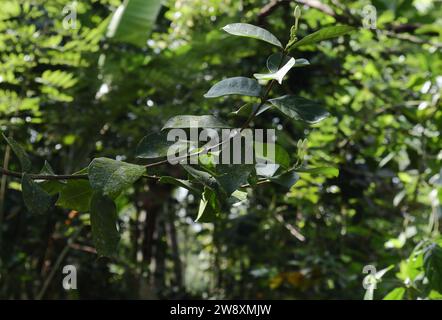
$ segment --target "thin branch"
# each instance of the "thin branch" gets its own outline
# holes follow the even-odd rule
[[[34,180],[59,180],[80,179],[88,179],[88,175],[86,174],[61,175],[56,175],[34,174],[28,174],[29,178],[33,179]],[[13,171],[11,171],[4,168],[0,168],[1,173],[5,176],[9,176],[18,178],[22,178],[23,174],[24,173]]]

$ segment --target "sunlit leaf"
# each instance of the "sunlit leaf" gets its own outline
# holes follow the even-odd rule
[[[240,36],[258,39],[269,43],[282,48],[282,44],[273,34],[266,30],[260,27],[255,26],[250,24],[242,23],[232,23],[234,24],[229,24],[224,27],[223,26],[223,30],[230,34]]]
[[[115,12],[108,27],[107,36],[113,40],[130,43],[141,47],[146,46],[149,34],[153,27],[157,16],[160,10],[162,1],[160,0],[126,0]]]
[[[384,300],[402,300],[403,297],[405,293],[406,289],[402,287],[398,287],[400,288],[396,288],[389,292],[383,299]]]
[[[314,43],[325,40],[341,36],[356,29],[352,26],[342,25],[338,25],[336,26],[326,27],[306,36],[300,40],[294,43],[291,47],[291,49],[305,45],[313,44]]]
[[[230,126],[217,118],[211,115],[196,116],[188,115],[179,115],[169,119],[163,127],[162,130],[168,129],[179,128],[230,128]]]
[[[213,98],[222,96],[227,95],[239,95],[259,97],[261,93],[261,87],[256,80],[244,77],[235,77],[231,78],[225,79],[217,83],[213,86],[210,89],[203,97],[209,98]]]
[[[114,198],[119,195],[121,191],[129,187],[145,173],[146,169],[142,166],[128,163],[107,158],[95,158],[90,164],[88,168],[88,174],[91,187],[95,190],[100,192],[104,195]]]

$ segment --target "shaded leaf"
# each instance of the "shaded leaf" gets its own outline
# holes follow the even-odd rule
[[[39,184],[45,191],[51,195],[54,195],[58,193],[62,187],[66,184],[66,180],[44,180],[40,182],[39,183]],[[39,174],[42,175],[55,175],[55,174],[52,168],[49,163],[45,160],[44,166],[42,168]]]
[[[276,176],[269,178],[270,181],[280,185],[288,189],[290,189],[299,180],[299,176],[297,174],[294,170],[291,170]]]
[[[93,191],[88,180],[76,180],[68,180],[66,184],[59,191],[60,195],[55,205],[65,208],[82,212],[89,212],[89,206]]]
[[[113,256],[116,252],[120,237],[117,227],[117,217],[116,206],[110,197],[102,195],[98,192],[94,192],[90,204],[90,216],[93,240],[96,248],[99,255],[108,257]]]
[[[218,184],[216,180],[212,175],[205,171],[199,170],[189,165],[182,164],[182,166],[187,172],[192,177],[206,186],[216,189],[218,186]]]
[[[209,98],[213,98],[222,96],[227,95],[241,95],[259,97],[261,94],[261,87],[256,80],[244,77],[235,77],[231,78],[225,79],[217,83],[209,89],[209,91],[203,97]]]
[[[431,288],[439,292],[442,292],[442,247],[435,243],[433,243],[426,248],[425,247],[424,260],[424,264],[425,274],[429,281],[429,284]]]
[[[184,188],[195,193],[201,193],[202,191],[196,186],[187,180],[179,179],[173,177],[167,176],[162,176],[159,181],[159,182],[173,185]]]
[[[18,144],[14,139],[6,137],[2,132],[2,135],[6,142],[8,143],[12,150],[19,160],[23,172],[28,172],[31,168],[31,162],[26,152],[21,145]]]
[[[235,191],[243,184],[247,183],[247,179],[253,170],[255,165],[249,164],[230,164],[232,165],[225,164],[221,164],[216,166],[216,172],[217,174],[216,179],[222,188],[226,193],[229,196]]]
[[[90,185],[94,190],[99,191],[104,195],[114,198],[119,195],[121,191],[127,188],[140,178],[145,173],[146,169],[142,166],[114,160],[107,158],[95,158],[90,164],[88,168],[88,173]]]
[[[311,124],[316,123],[322,120],[327,117],[329,113],[317,103],[313,101],[300,97],[288,95],[272,99],[268,101],[271,103],[282,112],[288,116],[294,119],[301,120]]]
[[[243,23],[232,23],[234,24],[229,24],[224,27],[223,26],[223,30],[232,35],[247,37],[261,40],[282,48],[281,42],[270,32],[260,27],[249,24]]]
[[[25,204],[27,208],[31,213],[42,214],[46,213],[52,205],[53,201],[52,196],[45,191],[41,186],[30,178],[27,174],[23,174],[22,181],[22,193]]]
[[[162,132],[160,133],[156,133],[150,134],[146,136],[141,140],[137,146],[136,151],[136,157],[144,159],[166,157],[169,149],[174,144],[182,142],[182,146],[175,151],[186,150],[189,146],[189,141],[167,141],[167,133]]]

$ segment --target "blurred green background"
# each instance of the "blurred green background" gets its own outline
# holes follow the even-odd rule
[[[278,91],[298,94],[322,102],[333,116],[313,127],[285,118],[270,110],[253,121],[257,128],[276,128],[279,141],[295,160],[298,140],[307,138],[307,151],[302,161],[311,166],[332,166],[339,169],[339,177],[301,173],[301,180],[288,191],[266,184],[249,191],[248,200],[218,218],[214,223],[194,223],[200,199],[177,187],[144,180],[117,198],[121,236],[118,258],[97,258],[92,244],[88,213],[57,209],[43,216],[29,214],[24,207],[18,179],[3,177],[0,193],[0,299],[172,298],[317,299],[363,299],[363,266],[372,265],[378,270],[390,268],[379,280],[373,298],[417,299],[442,297],[442,241],[440,235],[442,188],[442,114],[440,98],[442,90],[442,2],[437,0],[367,1],[166,0],[141,40],[131,30],[138,29],[135,23],[111,37],[108,25],[121,0],[76,1],[75,28],[64,28],[63,21],[71,11],[62,11],[73,2],[65,0],[1,0],[0,8],[0,129],[25,146],[37,169],[47,160],[57,173],[71,173],[86,167],[93,157],[104,156],[133,162],[136,144],[146,133],[158,131],[169,117],[180,114],[214,114],[238,126],[245,120],[228,116],[242,105],[240,99],[205,100],[202,95],[221,78],[264,72],[266,59],[274,50],[263,42],[229,36],[220,29],[228,23],[245,22],[263,26],[286,42],[293,19],[293,9],[298,1],[302,9],[299,34],[303,36],[325,26],[340,24],[362,25],[364,13],[376,11],[376,29],[361,28],[350,35],[294,50],[294,58],[307,58],[312,65],[294,70]],[[67,291],[62,288],[62,265],[76,265],[79,289]],[[0,146],[0,159],[12,170],[21,170],[3,142]],[[177,166],[152,169],[150,174],[184,175]],[[145,0],[147,6],[157,1]]]

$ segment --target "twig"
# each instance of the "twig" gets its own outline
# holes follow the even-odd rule
[[[88,175],[87,174],[83,174],[61,175],[55,175],[35,174],[28,174],[29,178],[33,179],[34,180],[59,180],[80,179],[88,179]],[[22,178],[23,174],[24,173],[13,171],[11,171],[4,168],[0,168],[0,170],[3,176],[10,176],[18,178]]]

